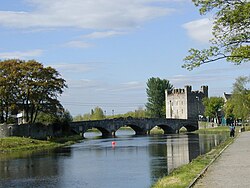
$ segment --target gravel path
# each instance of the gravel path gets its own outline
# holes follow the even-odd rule
[[[250,188],[250,132],[242,132],[235,140],[207,170],[202,178],[198,180],[194,186],[196,188]]]

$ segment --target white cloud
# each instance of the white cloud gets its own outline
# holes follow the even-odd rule
[[[136,91],[140,90],[139,91],[145,88],[145,84],[141,82],[135,81],[129,81],[131,82],[121,83],[118,87],[117,85],[115,89],[114,87],[114,91]]]
[[[79,89],[85,91],[87,94],[91,88],[91,90],[94,89],[95,89],[100,86],[100,83],[98,81],[87,79],[82,79],[78,80],[68,80],[67,83],[70,89],[78,89],[79,92]]]
[[[41,55],[43,51],[40,49],[35,49],[37,50],[24,51],[20,51],[8,52],[4,52],[0,53],[0,58],[5,59],[25,59],[31,57],[36,57]]]
[[[98,32],[94,32],[90,34],[84,36],[82,37],[92,39],[105,38],[110,37],[118,35],[127,34],[124,32],[112,31],[112,30],[110,31]]]
[[[153,3],[162,2],[162,0],[90,0],[45,0],[41,1],[33,0],[26,0],[25,2],[29,3],[34,9],[28,12],[22,11],[18,12],[12,11],[0,11],[0,25],[17,28],[48,28],[67,27],[95,29],[106,29],[117,30],[137,27],[141,24],[149,20],[166,15],[172,12],[174,10]]]
[[[84,41],[78,40],[74,40],[76,41],[71,41],[67,43],[64,45],[65,47],[76,48],[88,48],[93,46],[93,44],[88,43]]]
[[[85,89],[86,92],[94,91],[110,93],[118,93],[126,91],[132,91],[130,92],[139,91],[144,91],[145,85],[144,83],[136,81],[133,81],[125,83],[115,84],[111,84],[101,80],[82,79],[78,79],[76,80],[69,80],[67,81],[69,88],[74,89],[80,90]]]
[[[213,35],[212,34],[213,21],[207,18],[205,18],[203,19],[195,20],[184,24],[183,26],[187,31],[188,34],[192,39],[202,43],[208,43],[211,38],[212,40]]]
[[[50,65],[50,66],[55,68],[61,72],[64,73],[85,73],[90,71],[96,69],[95,65],[85,64],[52,64],[54,65]]]

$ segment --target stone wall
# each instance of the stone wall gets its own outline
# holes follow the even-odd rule
[[[166,91],[166,118],[183,119],[191,119],[195,118],[198,119],[198,115],[203,115],[204,111],[204,106],[202,103],[202,99],[206,97],[208,97],[208,86],[201,86],[201,89],[197,91],[192,91],[192,87],[190,86],[185,86],[185,88],[183,89],[175,89],[171,92]]]
[[[187,98],[187,90],[183,89],[175,89],[171,92],[173,93],[166,93],[166,118],[183,119],[188,119]]]
[[[47,139],[47,137],[51,137],[62,136],[62,129],[60,125],[50,125],[46,126],[41,124],[36,124],[32,125],[28,124],[14,125],[0,124],[0,138],[12,136],[18,136],[29,137],[37,139]]]

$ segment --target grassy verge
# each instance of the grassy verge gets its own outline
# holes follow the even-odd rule
[[[71,136],[68,136],[56,138],[52,138],[47,141],[49,141],[54,143],[58,143],[62,145],[63,146],[70,145],[78,142],[84,139],[83,138],[83,137],[79,135],[75,135]]]
[[[214,134],[223,133],[228,132],[229,134],[230,130],[228,126],[218,126],[220,127],[208,128],[200,129],[196,131],[195,132],[195,133],[206,134],[211,134],[209,133]],[[240,132],[238,131],[239,129],[239,127],[236,127],[236,132]]]
[[[45,141],[27,138],[21,137],[11,137],[1,138],[0,141],[0,153],[3,153],[15,151],[33,150],[37,150],[50,149],[60,147],[75,143],[76,142],[80,140],[82,138],[79,136],[69,136],[71,137],[67,137],[52,139],[48,141]]]
[[[223,149],[233,141],[233,138],[228,138],[228,139],[210,151],[210,152],[200,156],[193,160],[188,164],[182,166],[172,171],[169,175],[162,178],[157,181],[152,187],[153,188],[181,188],[188,187],[193,180],[205,169],[208,164],[216,158]],[[220,127],[216,128],[203,130],[196,131],[202,133],[218,133],[228,131],[228,127]]]

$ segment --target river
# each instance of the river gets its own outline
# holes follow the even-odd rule
[[[129,130],[117,131],[116,138],[103,138],[97,137],[96,133],[89,133],[86,135],[87,139],[80,143],[67,147],[51,151],[47,151],[25,154],[25,157],[9,158],[10,157],[0,158],[0,187],[51,187],[66,188],[70,187],[81,188],[148,188],[162,176],[166,175],[178,166],[188,163],[199,155],[208,152],[222,141],[226,139],[226,135],[206,134],[185,134],[163,135],[139,136],[133,136],[134,132]]]

